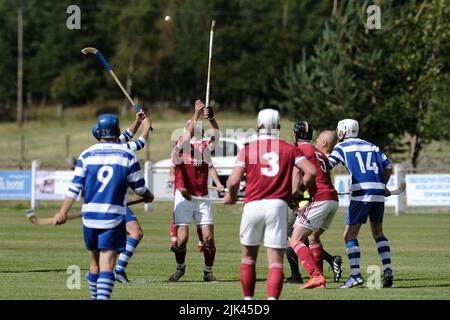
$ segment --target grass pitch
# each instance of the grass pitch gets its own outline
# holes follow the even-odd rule
[[[127,285],[116,283],[112,299],[149,299],[153,300],[170,299],[181,300],[192,299],[225,300],[242,298],[239,276],[240,250],[238,238],[241,206],[215,205],[217,255],[214,270],[219,283],[203,283],[203,255],[196,250],[196,233],[193,228],[188,248],[186,275],[177,283],[168,283],[167,279],[175,269],[174,255],[169,250],[169,226],[171,203],[154,203],[154,212],[144,213],[142,206],[135,206],[134,210],[143,227],[145,236],[131,261],[127,270],[131,283]],[[343,278],[339,284],[332,283],[330,270],[326,269],[326,276],[330,281],[326,289],[299,291],[297,285],[284,285],[281,298],[305,300],[332,299],[449,299],[450,279],[450,214],[416,214],[397,217],[388,213],[385,218],[385,232],[391,243],[395,281],[392,289],[378,289],[358,288],[343,290],[337,289],[350,273],[341,234],[344,226],[344,212],[340,209],[331,228],[323,237],[323,243],[329,252],[342,255],[344,259]],[[1,286],[0,299],[89,299],[88,287],[84,277],[88,267],[88,260],[83,241],[81,220],[76,220],[59,227],[32,225],[25,216],[26,202],[3,202],[0,211],[0,280]],[[364,226],[359,239],[362,252],[361,267],[367,281],[366,271],[369,264],[381,265],[368,226]],[[265,299],[265,281],[267,274],[265,250],[260,250],[257,269],[256,299]],[[66,270],[71,264],[81,267],[81,289],[68,290],[66,284],[69,275]],[[58,203],[47,203],[42,205],[38,215],[45,217],[53,215],[59,207]],[[285,260],[285,275],[289,276],[288,264]]]

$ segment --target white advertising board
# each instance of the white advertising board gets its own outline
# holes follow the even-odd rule
[[[450,206],[450,174],[408,174],[406,177],[407,189],[406,187],[407,206]]]

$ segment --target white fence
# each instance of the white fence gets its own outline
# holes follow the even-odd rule
[[[40,170],[40,161],[35,159],[32,163],[32,171],[27,175],[22,175],[19,179],[17,174],[12,175],[13,171],[0,171],[0,200],[14,200],[13,195],[20,195],[17,200],[30,199],[32,208],[36,208],[39,201],[61,201],[64,197],[69,184],[73,176],[73,171]],[[407,207],[450,207],[450,174],[404,174],[403,168],[399,165],[395,165],[393,174],[388,184],[388,188],[393,190],[398,188],[402,180],[406,180],[406,192],[400,195],[386,198],[386,206],[394,207],[396,214],[404,213]],[[146,161],[145,168],[146,185],[155,195],[155,201],[173,201],[173,186],[168,183],[170,167],[154,167],[151,161]],[[334,184],[339,193],[350,191],[350,175],[335,175]],[[232,167],[217,167],[218,174],[222,177],[223,183],[232,171]],[[223,200],[217,191],[210,190],[208,196],[218,202]],[[344,194],[340,199],[340,206],[348,206],[350,197]],[[145,211],[152,210],[153,204],[145,204]],[[19,186],[24,186],[24,190],[17,190]]]

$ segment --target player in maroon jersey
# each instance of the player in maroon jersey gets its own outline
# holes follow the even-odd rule
[[[267,249],[268,262],[267,297],[272,300],[279,298],[283,283],[283,263],[284,253],[287,246],[287,222],[288,204],[294,203],[298,204],[307,186],[314,181],[316,170],[313,164],[304,157],[296,147],[278,138],[280,124],[279,111],[270,108],[259,111],[257,128],[259,135],[257,140],[246,145],[238,154],[235,167],[227,182],[227,186],[229,190],[224,199],[224,204],[234,204],[237,200],[237,194],[240,182],[245,172],[247,180],[243,212],[240,228],[240,239],[242,251],[242,259],[240,267],[240,278],[245,300],[251,300],[254,295],[256,276],[255,266],[259,247],[262,242]],[[292,192],[293,167],[297,167],[303,172],[302,183],[295,186]]]
[[[175,193],[173,218],[177,234],[178,245],[175,254],[177,269],[169,278],[169,282],[177,282],[185,273],[185,266],[186,246],[188,241],[190,221],[194,218],[196,225],[201,226],[205,245],[203,250],[205,262],[204,271],[204,282],[216,281],[212,271],[216,251],[214,239],[214,221],[211,201],[190,201],[184,198],[180,190],[184,190],[193,196],[202,197],[208,195],[208,176],[209,174],[219,188],[223,190],[223,186],[211,161],[211,153],[219,139],[219,127],[216,121],[211,107],[207,107],[198,99],[195,104],[195,110],[191,119],[186,125],[184,134],[177,142],[172,153],[172,161],[175,166]],[[203,140],[202,127],[199,117],[203,110],[213,129],[213,135],[210,140]]]
[[[298,150],[309,160],[314,164],[317,173],[314,182],[309,186],[307,190],[312,200],[298,214],[290,241],[290,245],[297,255],[299,260],[311,277],[309,281],[299,288],[302,289],[320,287],[326,287],[326,282],[323,273],[323,261],[324,251],[320,240],[320,236],[324,231],[328,229],[337,210],[339,205],[337,193],[331,181],[330,170],[327,157],[322,151],[310,143],[313,131],[312,126],[305,121],[300,121],[294,125],[293,136]],[[298,170],[294,169],[294,174],[301,174]]]
[[[326,130],[320,133],[316,139],[315,146],[327,156],[331,153],[338,140],[336,131]],[[291,276],[286,279],[286,283],[293,283],[302,284],[303,280],[299,269],[298,258],[293,249],[289,246],[286,250],[286,255],[290,266]],[[333,273],[333,281],[338,282],[342,274],[341,264],[342,266],[342,257],[338,255],[333,256],[323,249],[323,260],[328,262]],[[295,223],[300,210],[292,210],[288,223],[288,237],[290,238],[292,235]],[[303,123],[300,122],[294,126],[292,134],[294,143],[297,143],[298,130],[303,130],[302,127]],[[310,201],[304,201],[301,204],[301,208],[306,205]],[[310,133],[311,138],[314,130],[309,125]],[[306,191],[307,196],[309,197],[309,195]]]

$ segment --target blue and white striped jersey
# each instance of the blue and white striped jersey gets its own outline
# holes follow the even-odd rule
[[[129,150],[126,145],[116,143],[100,142],[82,152],[77,162],[75,170],[75,174],[71,184],[66,194],[68,197],[77,198],[83,188],[84,190],[84,203],[82,207],[83,222],[86,227],[100,229],[109,229],[119,225],[126,213],[126,206],[128,195],[128,186],[141,196],[147,192],[143,175],[138,161],[133,151]]]
[[[140,137],[134,141],[133,142],[129,142],[129,140],[133,137],[133,133],[129,130],[127,129],[125,132],[120,135],[117,141],[117,143],[124,144],[128,147],[127,148],[133,151],[138,151],[144,148],[146,141],[144,138]]]
[[[374,202],[385,202],[384,192],[385,188],[384,177],[384,169],[392,167],[389,159],[382,153],[378,147],[364,140],[356,138],[350,138],[336,145],[328,158],[331,169],[339,163],[341,163],[345,166],[351,175],[352,180],[351,191],[351,200],[355,201]]]

